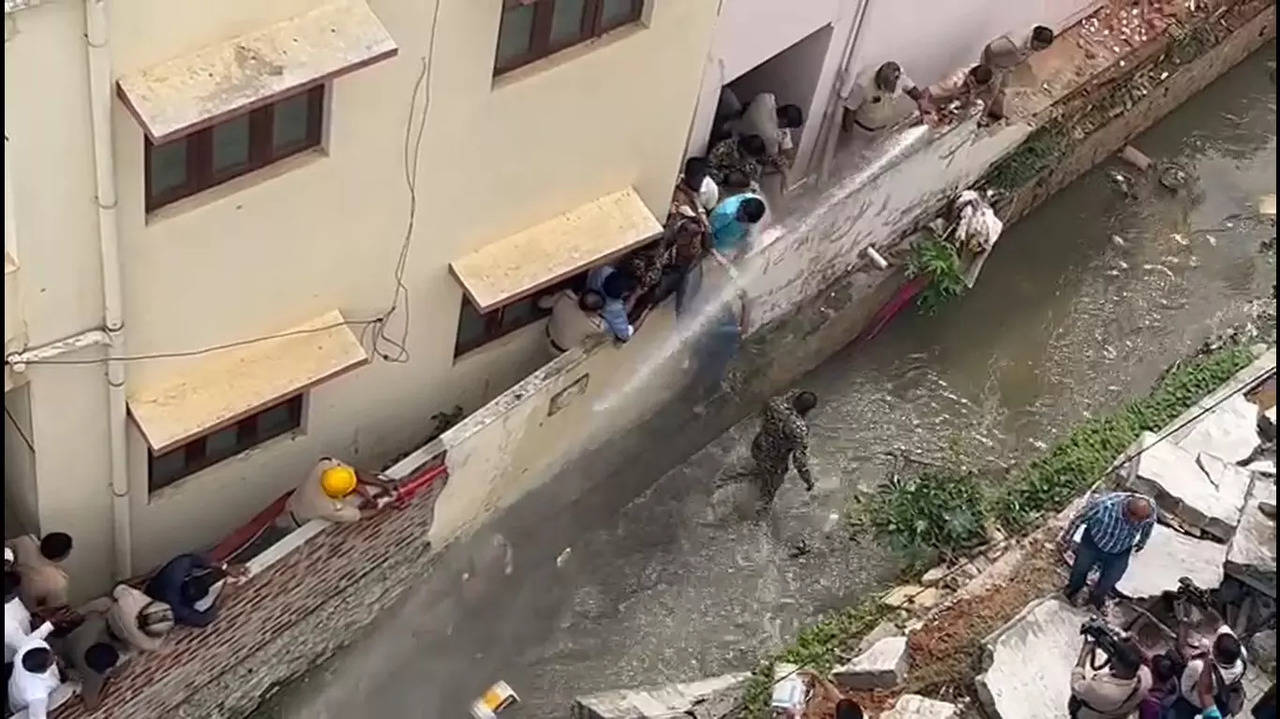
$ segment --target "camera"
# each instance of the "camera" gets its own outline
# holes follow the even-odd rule
[[[1114,656],[1117,647],[1124,637],[1123,633],[1112,627],[1102,620],[1096,617],[1091,617],[1081,625],[1080,633],[1088,639],[1092,640],[1097,648],[1108,657]]]
[[[1179,577],[1178,581],[1179,585],[1176,594],[1178,599],[1190,602],[1192,604],[1201,608],[1208,609],[1213,608],[1213,602],[1209,591],[1202,588],[1197,585],[1188,577]]]

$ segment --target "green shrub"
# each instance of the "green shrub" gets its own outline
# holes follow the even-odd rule
[[[912,246],[906,267],[906,275],[910,278],[922,276],[929,278],[929,284],[918,296],[918,305],[925,314],[933,314],[946,302],[963,293],[966,287],[960,273],[959,258],[955,249],[950,243],[936,237],[930,237],[918,241]]]
[[[895,477],[877,489],[861,506],[855,516],[871,528],[876,536],[896,550],[918,558],[927,561],[937,556],[921,556],[920,551],[948,554],[976,545],[983,540],[986,511],[979,479],[975,474],[928,469],[915,476],[904,478]]]

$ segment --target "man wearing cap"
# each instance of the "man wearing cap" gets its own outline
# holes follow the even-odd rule
[[[391,503],[394,497],[394,487],[391,483],[368,477],[360,477],[352,467],[332,458],[326,457],[319,461],[304,480],[290,495],[287,501],[283,523],[295,527],[300,527],[313,519],[324,519],[332,522],[347,523],[371,516]],[[372,487],[381,492],[371,491],[361,485]]]

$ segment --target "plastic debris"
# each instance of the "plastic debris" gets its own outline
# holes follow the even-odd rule
[[[1164,167],[1160,172],[1159,181],[1162,186],[1169,190],[1176,192],[1184,188],[1190,182],[1190,176],[1185,170],[1178,166],[1170,164]]]
[[[1121,236],[1113,234],[1110,239],[1113,244],[1118,247],[1125,247],[1127,244],[1125,240]]]
[[[1128,198],[1132,199],[1136,194],[1134,188],[1134,179],[1126,173],[1116,170],[1110,170],[1107,174],[1109,181],[1114,185]]]
[[[472,704],[471,715],[476,719],[492,719],[504,710],[518,703],[520,699],[507,683],[503,681],[497,681],[485,693]]]
[[[1126,145],[1119,154],[1120,158],[1132,165],[1141,171],[1146,172],[1152,164],[1152,160],[1143,153],[1130,145]]]
[[[1273,193],[1260,196],[1258,203],[1258,211],[1260,215],[1274,217],[1276,213],[1276,195]]]
[[[562,568],[568,561],[571,555],[571,548],[567,547],[557,556],[555,562],[557,567]]]
[[[1216,237],[1212,235],[1206,234],[1205,237],[1206,241],[1212,246],[1217,246],[1217,241]]]
[[[770,703],[771,709],[776,713],[781,713],[787,717],[799,717],[807,702],[808,688],[803,678],[794,673],[774,685]]]
[[[836,512],[831,512],[828,516],[823,528],[823,533],[831,533],[837,526],[841,516]]]
[[[1178,233],[1173,233],[1170,237],[1176,242],[1181,245],[1186,246],[1190,245],[1190,241],[1185,238],[1182,234]]]
[[[1168,275],[1172,279],[1176,279],[1176,275],[1168,268],[1162,265],[1156,264],[1144,264],[1142,269],[1150,271],[1160,271]]]

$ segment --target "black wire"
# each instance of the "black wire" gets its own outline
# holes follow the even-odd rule
[[[192,350],[154,353],[108,357],[80,359],[38,359],[10,362],[7,357],[4,364],[45,365],[87,365],[115,361],[125,362],[188,357],[217,352],[280,338],[323,332],[340,327],[376,325],[381,318],[370,319],[338,322],[318,327],[294,330],[230,342]]]

